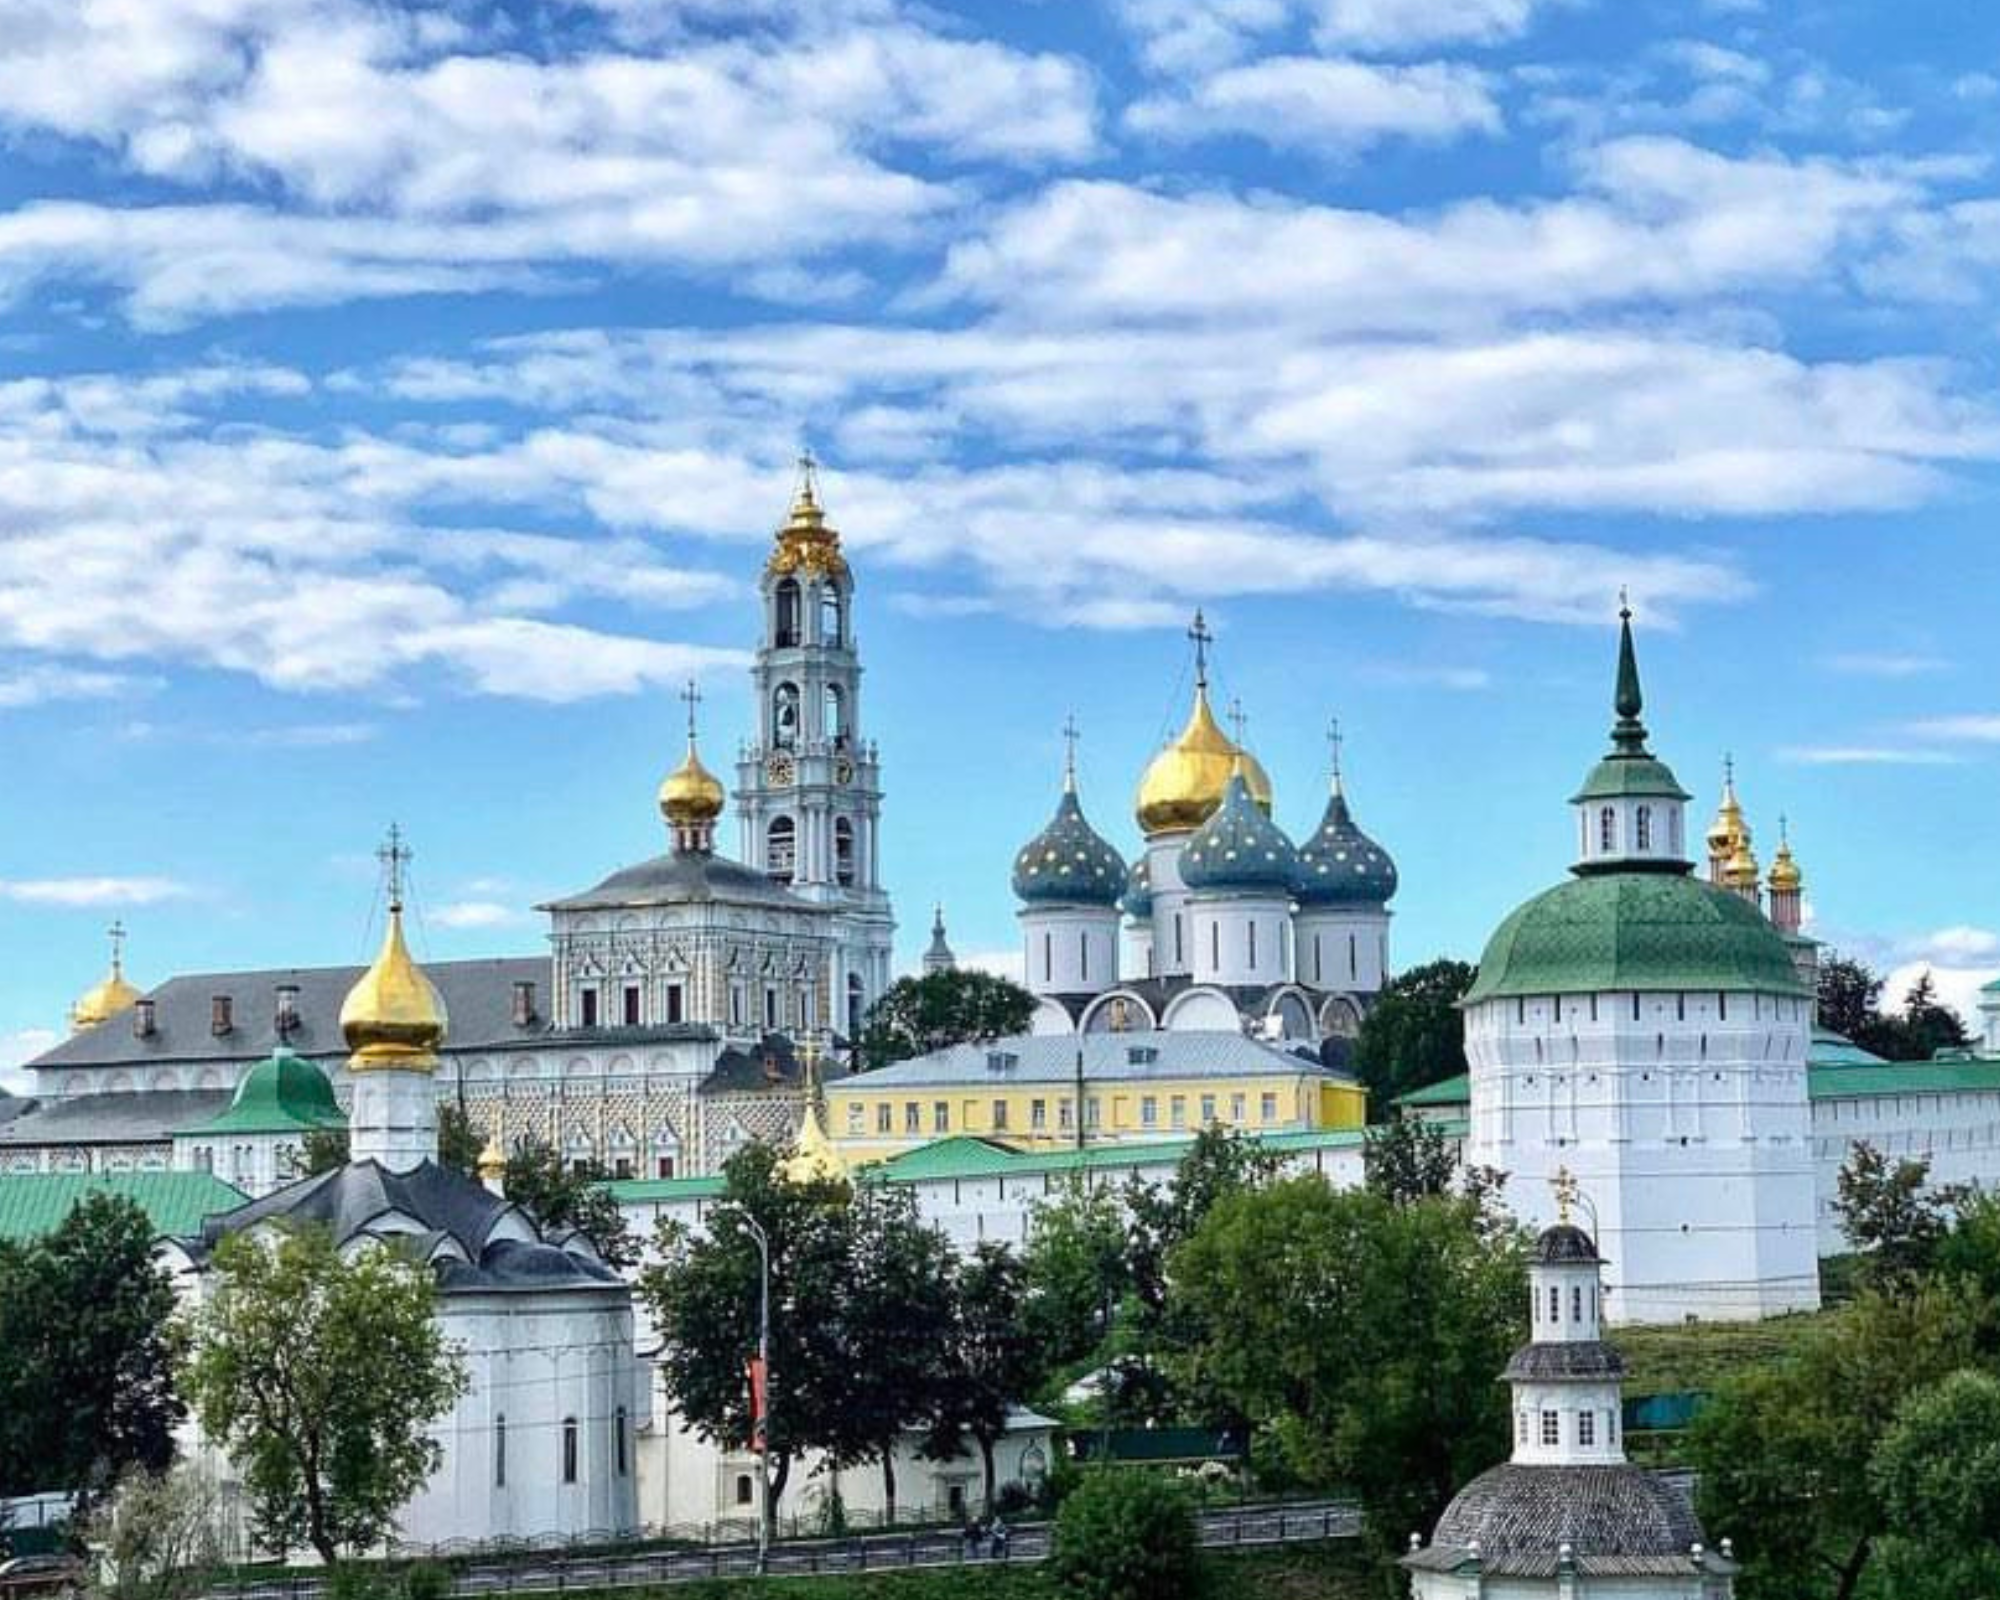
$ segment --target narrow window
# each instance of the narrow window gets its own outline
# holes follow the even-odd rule
[[[1257,930],[1254,919],[1246,924],[1248,965],[1253,972],[1257,966]]]
[[[585,1028],[596,1028],[598,1021],[598,994],[594,988],[586,988],[581,992],[580,1001],[581,1025]]]
[[[578,1423],[574,1417],[564,1418],[562,1425],[562,1483],[573,1484],[577,1481],[578,1461]]]
[[[1527,1443],[1529,1426],[1528,1419],[1528,1413],[1524,1409],[1517,1412],[1516,1427],[1516,1443],[1523,1444]]]
[[[1322,954],[1322,945],[1321,936],[1316,932],[1313,939],[1313,967],[1314,981],[1316,985],[1323,981]]]
[[[1358,939],[1356,934],[1350,933],[1348,937],[1348,956],[1349,976],[1351,981],[1358,981]]]
[[[1727,994],[1719,992],[1717,997],[1718,1005],[1718,1021],[1727,1022]]]
[[[1276,1121],[1278,1117],[1278,1096],[1274,1093],[1266,1093],[1261,1096],[1261,1116],[1263,1121],[1267,1123]]]
[[[766,986],[764,993],[764,1025],[767,1031],[775,1031],[778,1025],[778,995],[775,987]]]
[[[1074,1127],[1074,1106],[1071,1098],[1063,1097],[1058,1099],[1058,1127],[1063,1131],[1072,1131]]]
[[[1211,921],[1211,970],[1219,973],[1220,965],[1219,942],[1220,925],[1219,921]]]
[[[1008,1126],[1008,1107],[1006,1101],[996,1099],[992,1104],[992,1128],[996,1131],[1005,1131]]]
[[[1044,979],[1046,983],[1052,981],[1052,932],[1045,930],[1044,935]]]
[[[1216,1100],[1213,1094],[1205,1094],[1200,1097],[1200,1116],[1204,1126],[1214,1123],[1216,1119]]]
[[[893,1107],[886,1101],[879,1104],[877,1108],[877,1133],[886,1134],[893,1132]]]
[[[1597,1023],[1598,1019],[1598,996],[1594,991],[1589,997],[1589,1018],[1592,1023]]]
[[[668,985],[666,999],[667,1021],[670,1025],[681,1023],[684,1019],[684,993],[683,986],[677,983]]]
[[[749,1506],[753,1500],[753,1480],[749,1474],[740,1474],[736,1476],[734,1488],[736,1506]]]
[[[624,986],[622,997],[624,1026],[635,1027],[640,1025],[641,990],[635,985]]]
[[[949,1102],[939,1101],[933,1104],[933,1121],[934,1131],[941,1134],[949,1131],[950,1123]]]
[[[1237,1093],[1231,1095],[1230,1108],[1231,1119],[1234,1123],[1241,1124],[1247,1120],[1247,1100],[1245,1094]]]
[[[623,1477],[628,1475],[627,1411],[622,1406],[617,1409],[615,1419],[615,1435],[616,1469],[618,1476]]]
[[[1651,812],[1649,806],[1641,805],[1636,808],[1635,819],[1636,847],[1639,852],[1649,852],[1651,848]]]
[[[1581,1285],[1572,1285],[1572,1320],[1580,1323],[1583,1319],[1583,1294]]]
[[[1079,931],[1079,946],[1080,976],[1083,981],[1087,983],[1090,977],[1089,966],[1089,941],[1088,930]]]
[[[1686,1021],[1686,993],[1676,993],[1676,1013],[1677,1021]]]
[[[1632,995],[1632,1020],[1637,1021],[1641,1019],[1641,999],[1638,992],[1634,991]]]
[[[1177,967],[1183,965],[1185,960],[1183,948],[1183,925],[1181,915],[1177,912],[1174,918],[1174,959]]]
[[[1541,1415],[1541,1442],[1544,1446],[1553,1447],[1560,1443],[1560,1430],[1559,1413],[1554,1410],[1542,1410]]]
[[[1036,1097],[1030,1104],[1030,1126],[1033,1131],[1045,1131],[1047,1127],[1047,1101]]]
[[[507,1431],[506,1418],[503,1414],[496,1417],[494,1432],[494,1478],[496,1488],[505,1488],[507,1480]]]
[[[1141,1102],[1141,1115],[1142,1125],[1149,1128],[1157,1125],[1157,1100],[1155,1096],[1143,1096]]]
[[[1184,1096],[1175,1095],[1170,1098],[1170,1125],[1176,1129],[1184,1129],[1186,1125],[1186,1101]]]
[[[1578,1445],[1584,1447],[1592,1447],[1595,1443],[1595,1411],[1586,1409],[1580,1411],[1577,1418],[1578,1430]]]
[[[1618,1439],[1619,1416],[1616,1407],[1606,1410],[1607,1438],[1607,1443],[1612,1446],[1616,1446]]]
[[[1601,852],[1608,854],[1615,850],[1616,829],[1616,814],[1614,808],[1607,806],[1600,810],[1600,846]]]
[[[1560,1287],[1551,1285],[1549,1292],[1549,1320],[1553,1323],[1559,1322],[1561,1314],[1560,1305]]]
[[[920,1103],[912,1101],[905,1104],[904,1128],[906,1133],[914,1135],[921,1132]]]

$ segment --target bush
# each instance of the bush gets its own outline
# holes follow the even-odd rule
[[[404,1572],[401,1585],[403,1600],[446,1600],[451,1593],[453,1584],[452,1572],[445,1566],[435,1561],[419,1561],[410,1565]]]
[[[1197,1591],[1199,1571],[1195,1519],[1188,1498],[1177,1484],[1148,1472],[1109,1470],[1094,1471],[1065,1499],[1057,1518],[1049,1571],[1061,1589],[1084,1600],[1185,1600]]]

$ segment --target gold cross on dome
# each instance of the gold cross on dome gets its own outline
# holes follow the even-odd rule
[[[106,931],[111,947],[111,961],[114,969],[122,968],[122,951],[128,933],[121,920],[114,920]]]
[[[1559,1221],[1565,1225],[1569,1223],[1571,1208],[1576,1201],[1579,1189],[1578,1181],[1566,1166],[1561,1166],[1550,1181],[1557,1202]]]
[[[690,745],[694,742],[696,735],[697,708],[703,698],[694,679],[689,679],[680,696],[687,708],[687,728]]]
[[[377,858],[384,864],[391,910],[400,911],[402,907],[404,887],[404,870],[414,854],[404,843],[399,825],[391,823],[384,845],[377,851]]]
[[[1202,611],[1197,609],[1187,635],[1195,644],[1196,656],[1195,662],[1197,687],[1207,687],[1207,650],[1214,637],[1206,624]]]
[[[1073,713],[1066,716],[1061,731],[1066,746],[1065,767],[1065,775],[1071,779],[1075,777],[1077,746],[1080,736],[1080,731]]]

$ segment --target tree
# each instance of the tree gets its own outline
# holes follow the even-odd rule
[[[872,1069],[962,1043],[980,1043],[1026,1031],[1037,1003],[1032,993],[1007,979],[973,969],[951,969],[898,980],[870,1007],[854,1050],[857,1068]]]
[[[837,1326],[851,1268],[848,1184],[824,1180],[796,1184],[784,1174],[780,1154],[760,1142],[741,1148],[724,1167],[724,1191],[700,1236],[668,1221],[655,1234],[655,1259],[640,1276],[639,1289],[662,1342],[657,1366],[673,1411],[701,1437],[737,1449],[754,1438],[748,1369],[758,1347],[759,1253],[750,1223],[761,1225],[770,1243],[771,1358],[766,1426],[771,1469],[766,1509],[772,1532],[797,1452],[840,1442],[849,1381],[847,1344],[826,1334]]]
[[[1094,1470],[1065,1498],[1057,1515],[1049,1570],[1060,1590],[1087,1600],[1186,1600],[1198,1591],[1199,1561],[1194,1515],[1187,1497],[1174,1482],[1146,1471]]]
[[[984,1514],[994,1514],[996,1488],[995,1445],[1004,1434],[1010,1410],[1035,1388],[1046,1370],[1043,1354],[1030,1332],[1025,1312],[1029,1285],[1024,1265],[1010,1249],[993,1241],[981,1241],[957,1267],[943,1377],[936,1399],[923,1452],[933,1460],[950,1460],[959,1455],[968,1436],[977,1444],[982,1461]]]
[[[438,1160],[440,1165],[476,1177],[479,1161],[485,1143],[462,1100],[440,1100],[438,1107]]]
[[[1458,1005],[1476,978],[1475,966],[1449,959],[1439,959],[1400,974],[1385,984],[1361,1026],[1353,1047],[1352,1064],[1377,1106],[1387,1106],[1399,1096],[1467,1072],[1463,1017]]]
[[[616,1202],[602,1186],[611,1174],[595,1161],[565,1162],[559,1151],[546,1141],[530,1140],[518,1145],[507,1158],[502,1185],[507,1199],[529,1212],[547,1232],[571,1228],[584,1235],[606,1263],[623,1269],[637,1264],[641,1250]]]
[[[1870,1461],[1909,1397],[1969,1363],[1978,1303],[1965,1285],[1932,1281],[1901,1297],[1866,1291],[1782,1362],[1746,1368],[1724,1382],[1694,1422],[1688,1441],[1703,1521],[1713,1534],[1737,1532],[1743,1537],[1744,1594],[1799,1600],[1853,1600],[1888,1525],[1882,1498],[1869,1474]]]
[[[1862,962],[1834,956],[1821,963],[1817,1013],[1821,1023],[1864,1048],[1893,1061],[1930,1059],[1938,1050],[1965,1048],[1970,1038],[1957,1012],[1937,999],[1931,972],[1923,970],[1905,994],[1901,1013],[1887,1014],[1879,1007],[1884,981]]]
[[[1288,1465],[1308,1484],[1349,1486],[1361,1499],[1368,1542],[1379,1556],[1394,1554],[1411,1528],[1430,1526],[1461,1483],[1508,1452],[1508,1400],[1495,1378],[1525,1334],[1527,1301],[1523,1240],[1517,1231],[1494,1229],[1475,1201],[1462,1197],[1424,1199],[1398,1206],[1367,1190],[1337,1192],[1315,1177],[1301,1177],[1223,1201],[1171,1262],[1174,1296],[1190,1306],[1207,1332],[1201,1358],[1208,1375],[1254,1425],[1271,1430]]]
[[[398,1511],[437,1469],[443,1452],[429,1430],[467,1388],[461,1356],[445,1339],[435,1316],[436,1286],[429,1270],[385,1245],[343,1257],[328,1229],[289,1228],[270,1238],[239,1233],[225,1238],[213,1257],[214,1291],[194,1315],[194,1354],[186,1372],[189,1395],[206,1435],[220,1443],[239,1469],[260,1542],[281,1550],[307,1544],[330,1564],[344,1551],[369,1548],[392,1531]]]
[[[350,1161],[350,1141],[347,1129],[342,1126],[307,1129],[301,1142],[298,1169],[301,1177],[312,1177],[344,1167]]]
[[[1126,1214],[1113,1191],[1079,1178],[1032,1208],[1025,1261],[1028,1290],[1026,1317],[1032,1335],[1053,1368],[1072,1364],[1096,1352],[1110,1333],[1116,1308],[1133,1287]]]
[[[1883,981],[1863,962],[1829,953],[1818,969],[1817,1016],[1822,1025],[1866,1049],[1874,1049],[1869,1040],[1879,1038],[1882,1019],[1879,1004]]]
[[[1980,1371],[1961,1370],[1908,1398],[1873,1454],[1868,1476],[1881,1500],[1887,1533],[1882,1545],[1882,1563],[1890,1592],[1900,1600],[1962,1600],[1968,1596],[2000,1594],[2000,1380]]]
[[[1929,1268],[1951,1226],[1952,1216],[1967,1194],[1960,1186],[1928,1187],[1929,1159],[1903,1158],[1892,1162],[1867,1141],[1857,1141],[1837,1175],[1835,1209],[1848,1242],[1863,1255],[1866,1277],[1877,1284],[1913,1279]]]
[[[153,1260],[154,1230],[144,1211],[124,1197],[92,1192],[79,1201],[51,1234],[23,1244],[0,1243],[0,1496],[48,1490],[74,1490],[88,1500],[106,1491],[130,1468],[162,1471],[173,1457],[173,1430],[185,1413],[171,1380],[179,1341],[173,1324],[174,1294],[166,1272]]]
[[[1363,1154],[1365,1186],[1393,1204],[1405,1204],[1419,1199],[1440,1197],[1451,1193],[1459,1162],[1449,1140],[1435,1124],[1399,1113],[1386,1123],[1367,1128]]]
[[[102,1557],[91,1591],[96,1600],[190,1600],[206,1591],[222,1561],[220,1500],[212,1480],[196,1466],[180,1465],[159,1473],[136,1469],[120,1483],[113,1498],[87,1523],[85,1544]]]
[[[1931,972],[1925,968],[1907,992],[1900,1022],[1902,1059],[1927,1060],[1943,1050],[1964,1049],[1970,1044],[1970,1037],[1957,1011],[1937,999]]]

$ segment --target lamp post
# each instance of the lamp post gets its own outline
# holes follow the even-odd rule
[[[745,1216],[744,1221],[759,1250],[759,1312],[758,1363],[761,1380],[761,1404],[756,1421],[756,1442],[758,1457],[758,1522],[756,1570],[760,1576],[768,1572],[771,1515],[770,1494],[770,1434],[773,1388],[770,1360],[770,1246],[767,1232],[753,1217]]]

